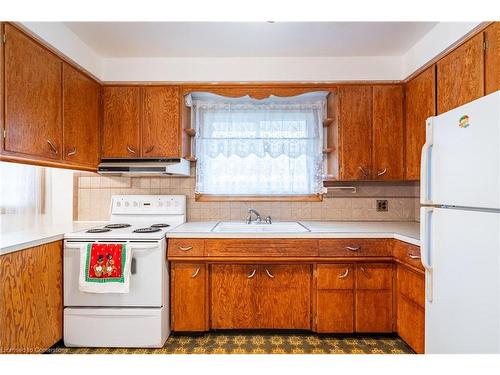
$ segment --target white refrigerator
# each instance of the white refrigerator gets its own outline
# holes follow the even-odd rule
[[[428,119],[426,125],[426,141],[422,151],[421,176],[421,244],[422,260],[426,274],[425,353],[500,353],[500,91],[491,94],[445,113]]]

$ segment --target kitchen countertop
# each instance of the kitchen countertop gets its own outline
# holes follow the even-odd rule
[[[181,225],[166,233],[167,238],[394,238],[415,245],[420,246],[420,224],[417,222],[382,222],[378,221],[364,222],[330,221],[298,221],[304,226],[310,230],[309,232],[291,233],[280,233],[258,232],[254,233],[220,232],[211,232],[211,229],[219,222],[215,221],[207,222],[189,222]]]
[[[4,232],[0,233],[0,255],[2,255],[32,247],[64,239],[64,233],[82,230],[101,225],[104,222],[88,221],[73,221],[60,223],[41,220],[31,221],[23,230]]]

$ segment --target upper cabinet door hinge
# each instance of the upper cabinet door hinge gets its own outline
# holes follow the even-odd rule
[[[485,40],[483,43],[483,49],[486,50],[489,48],[489,44],[488,40]]]
[[[6,136],[7,132],[5,128],[4,127],[2,134],[3,132],[3,138],[6,139]]]
[[[4,33],[3,32],[2,39],[3,44],[6,44],[6,34]]]

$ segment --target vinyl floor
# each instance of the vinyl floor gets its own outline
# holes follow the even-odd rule
[[[414,353],[399,337],[390,335],[348,335],[344,336],[334,335],[320,335],[309,333],[280,333],[214,332],[194,336],[180,335],[171,335],[162,348],[148,349],[114,348],[67,348],[60,345],[50,349],[48,353],[61,354],[410,354]]]

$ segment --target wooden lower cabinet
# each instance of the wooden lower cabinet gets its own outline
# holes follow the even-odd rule
[[[389,263],[385,264],[361,264],[356,267],[355,317],[355,328],[356,332],[393,332],[393,265]]]
[[[26,354],[43,352],[62,339],[62,323],[63,311],[62,288],[62,244],[60,241],[34,247],[0,256],[0,353],[21,353]]]
[[[310,298],[311,271],[309,265],[257,265],[235,264],[213,264],[211,268],[211,328],[218,329],[311,329]]]
[[[423,272],[415,270],[401,264],[397,266],[396,291],[397,319],[397,331],[400,337],[417,353],[424,353],[425,315],[425,276]]]
[[[208,329],[207,314],[206,305],[207,307],[207,285],[206,281],[207,273],[205,264],[177,263],[171,264],[171,276],[172,320],[171,324],[174,331],[204,331]]]

